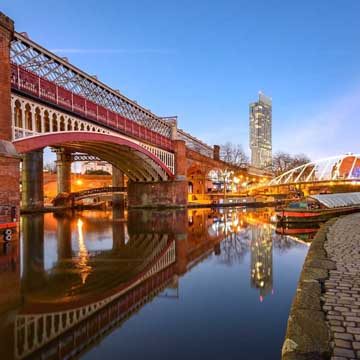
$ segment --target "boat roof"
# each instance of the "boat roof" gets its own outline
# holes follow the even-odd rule
[[[309,196],[310,199],[314,199],[316,200],[325,206],[329,208],[345,207],[352,206],[360,206],[360,192],[352,192],[350,193],[325,194],[313,195]]]

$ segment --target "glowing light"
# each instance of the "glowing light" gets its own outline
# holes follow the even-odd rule
[[[79,246],[78,261],[76,265],[76,267],[80,270],[80,274],[82,281],[83,284],[85,284],[87,278],[91,271],[92,267],[87,265],[89,259],[89,255],[84,241],[83,230],[83,225],[84,225],[83,221],[79,218],[77,222],[78,238]]]
[[[278,222],[277,221],[277,216],[276,215],[272,215],[270,218],[270,221],[274,223]]]
[[[80,179],[76,179],[75,184],[79,186],[83,185],[83,181]]]

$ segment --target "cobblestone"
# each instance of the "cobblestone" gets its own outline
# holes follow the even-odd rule
[[[345,360],[354,359],[360,359],[360,214],[356,213],[339,219],[332,225],[328,231],[325,246],[328,259],[334,261],[336,265],[336,270],[329,270],[329,279],[326,280],[324,286],[325,292],[322,297],[323,301],[322,309],[326,316],[326,320],[330,329],[332,341],[331,344],[333,351],[332,359],[341,359]]]

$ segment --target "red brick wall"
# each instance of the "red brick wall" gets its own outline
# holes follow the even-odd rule
[[[10,42],[12,38],[14,29],[13,21],[0,12],[0,139],[1,143],[0,164],[0,222],[12,221],[8,207],[15,206],[17,210],[16,211],[17,218],[20,198],[19,189],[19,159],[11,157],[12,154],[8,153],[11,137],[11,85],[10,78],[11,74],[10,67]]]
[[[14,159],[0,156],[0,209],[5,209],[4,205],[5,206],[15,206],[18,208],[20,200],[19,183],[19,163],[18,159]],[[10,214],[6,213],[0,210],[0,222],[6,222],[11,221]],[[18,209],[17,211],[17,219],[18,217]]]
[[[14,27],[12,20],[5,16],[4,14],[0,13],[0,139],[5,140],[11,140],[11,85],[10,78],[11,80],[10,61],[9,56],[10,43],[12,36]]]
[[[186,158],[186,150],[185,141],[181,140],[175,140],[174,142],[175,162],[175,175],[179,177],[180,176],[186,176],[187,163]]]

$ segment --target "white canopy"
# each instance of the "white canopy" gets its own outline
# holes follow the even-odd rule
[[[353,192],[349,193],[326,194],[315,195],[312,195],[308,197],[314,199],[316,200],[325,206],[329,208],[345,207],[352,206],[360,206],[360,192]]]

